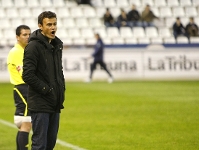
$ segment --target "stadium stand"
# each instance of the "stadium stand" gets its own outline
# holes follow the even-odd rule
[[[105,41],[105,44],[124,44],[163,43],[176,43],[173,39],[172,26],[175,21],[176,17],[180,17],[184,27],[188,22],[190,17],[194,17],[195,23],[199,26],[199,0],[90,0],[93,6],[84,4],[79,4],[74,0],[0,0],[0,20],[1,24],[0,29],[0,37],[5,37],[5,39],[0,42],[0,45],[8,45],[12,43],[12,38],[6,29],[15,29],[17,25],[26,24],[31,27],[32,31],[37,29],[37,18],[40,13],[45,10],[50,10],[56,12],[58,19],[58,28],[57,35],[64,41],[66,45],[75,44],[83,44],[92,45],[94,42],[92,34],[98,32]],[[108,28],[104,26],[103,17],[107,7],[108,8],[116,21],[121,12],[121,8],[125,10],[127,14],[131,9],[132,4],[135,4],[140,14],[148,3],[155,15],[159,17],[159,20],[154,20],[155,27],[146,27],[146,28],[134,26],[135,27],[110,27]],[[198,43],[198,36],[190,39],[190,43]],[[186,43],[188,39],[179,38],[178,43]]]

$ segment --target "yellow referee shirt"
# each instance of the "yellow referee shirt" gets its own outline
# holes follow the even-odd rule
[[[15,45],[10,51],[8,55],[7,61],[8,69],[10,76],[10,82],[15,85],[24,84],[24,82],[22,78],[23,60],[24,53],[24,49],[18,44],[15,44]]]

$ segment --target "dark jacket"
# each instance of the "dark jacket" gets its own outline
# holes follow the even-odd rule
[[[23,68],[23,72],[22,76],[24,81],[29,85],[28,96],[28,110],[36,112],[60,112],[60,109],[63,109],[64,96],[65,88],[65,82],[63,73],[62,60],[62,56],[63,44],[61,40],[57,37],[51,41],[51,45],[48,41],[47,37],[41,34],[41,30],[36,30],[31,34],[28,45],[26,47],[24,53]]]
[[[99,61],[97,62],[102,61],[103,61],[103,57],[104,45],[102,40],[100,39],[98,39],[96,44],[94,48],[95,49],[93,54],[91,55],[94,57],[94,61]]]
[[[174,22],[173,27],[173,32],[177,34],[184,34],[185,33],[185,29],[183,25],[181,23],[179,27],[176,22],[175,24]]]
[[[140,20],[140,16],[138,11],[136,10],[132,10],[128,13],[127,17],[128,15],[128,20],[131,21],[139,21]]]

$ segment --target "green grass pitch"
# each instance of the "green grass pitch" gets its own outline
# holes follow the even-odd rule
[[[61,140],[88,150],[195,150],[199,149],[199,81],[128,81],[123,82],[114,82],[112,85],[105,82],[95,82],[88,84],[77,82],[72,82],[66,83],[67,88],[66,92],[65,109],[61,112],[60,128],[58,138]],[[14,104],[12,96],[12,85],[8,83],[0,83],[0,119],[13,123]],[[0,150],[15,150],[15,135],[17,130],[0,123]],[[57,144],[54,150],[70,150],[70,148]]]

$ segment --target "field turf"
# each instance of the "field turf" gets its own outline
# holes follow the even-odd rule
[[[105,82],[95,82],[88,84],[77,82],[70,82],[66,84],[67,88],[66,92],[65,109],[61,112],[60,128],[58,138],[63,141],[88,150],[199,150],[199,81],[126,81],[124,82],[114,82],[112,85]],[[0,83],[0,119],[13,123],[14,104],[12,96],[12,85],[8,83]],[[17,130],[1,123],[0,124],[0,150],[15,150],[15,135]],[[55,150],[67,150],[76,149],[57,144]]]

